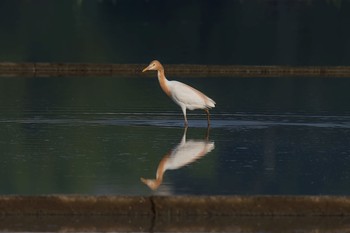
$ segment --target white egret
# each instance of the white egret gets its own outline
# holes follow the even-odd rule
[[[206,155],[208,153],[212,151],[215,147],[215,143],[209,140],[209,127],[207,133],[205,140],[186,140],[187,127],[185,128],[181,142],[170,152],[163,157],[159,163],[156,173],[156,179],[149,179],[141,178],[141,181],[154,191],[162,184],[163,180],[164,173],[168,170],[174,170],[179,169],[190,164]]]
[[[197,109],[202,109],[207,113],[207,117],[208,127],[210,124],[210,118],[209,109],[215,107],[215,101],[208,97],[206,95],[190,86],[180,82],[176,81],[170,81],[166,79],[164,69],[162,65],[158,60],[153,60],[142,72],[150,70],[156,70],[158,75],[159,82],[162,89],[175,103],[181,107],[184,116],[185,126],[187,128],[188,124],[186,113],[186,109],[192,110]]]

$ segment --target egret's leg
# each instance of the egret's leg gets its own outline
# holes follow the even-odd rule
[[[183,112],[185,124],[183,125],[186,127],[188,127],[188,123],[186,113],[186,107],[185,106],[181,106]]]
[[[207,122],[209,128],[210,125],[210,117],[209,110],[207,109],[205,109],[205,111],[207,115]]]
[[[180,145],[184,145],[186,142],[187,126],[186,128],[185,126],[183,136],[181,141],[180,144]]]
[[[209,139],[210,127],[207,127],[205,138],[206,141],[209,141]]]

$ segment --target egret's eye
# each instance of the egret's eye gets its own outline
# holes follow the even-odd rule
[[[155,63],[153,63],[152,66],[155,66]]]

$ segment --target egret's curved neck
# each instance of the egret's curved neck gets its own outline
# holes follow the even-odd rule
[[[166,78],[164,73],[164,69],[159,69],[157,73],[158,73],[158,80],[163,91],[169,96],[171,96],[170,90],[168,84],[169,81]]]

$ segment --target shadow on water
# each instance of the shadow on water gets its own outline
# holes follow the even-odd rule
[[[162,184],[163,180],[164,173],[168,170],[175,170],[188,165],[201,158],[214,149],[214,142],[209,141],[209,134],[210,128],[207,128],[207,132],[204,140],[186,140],[187,126],[184,130],[182,139],[179,144],[175,147],[163,157],[158,166],[156,173],[156,179],[149,179],[141,178],[141,181],[149,187],[150,189],[155,190]]]

